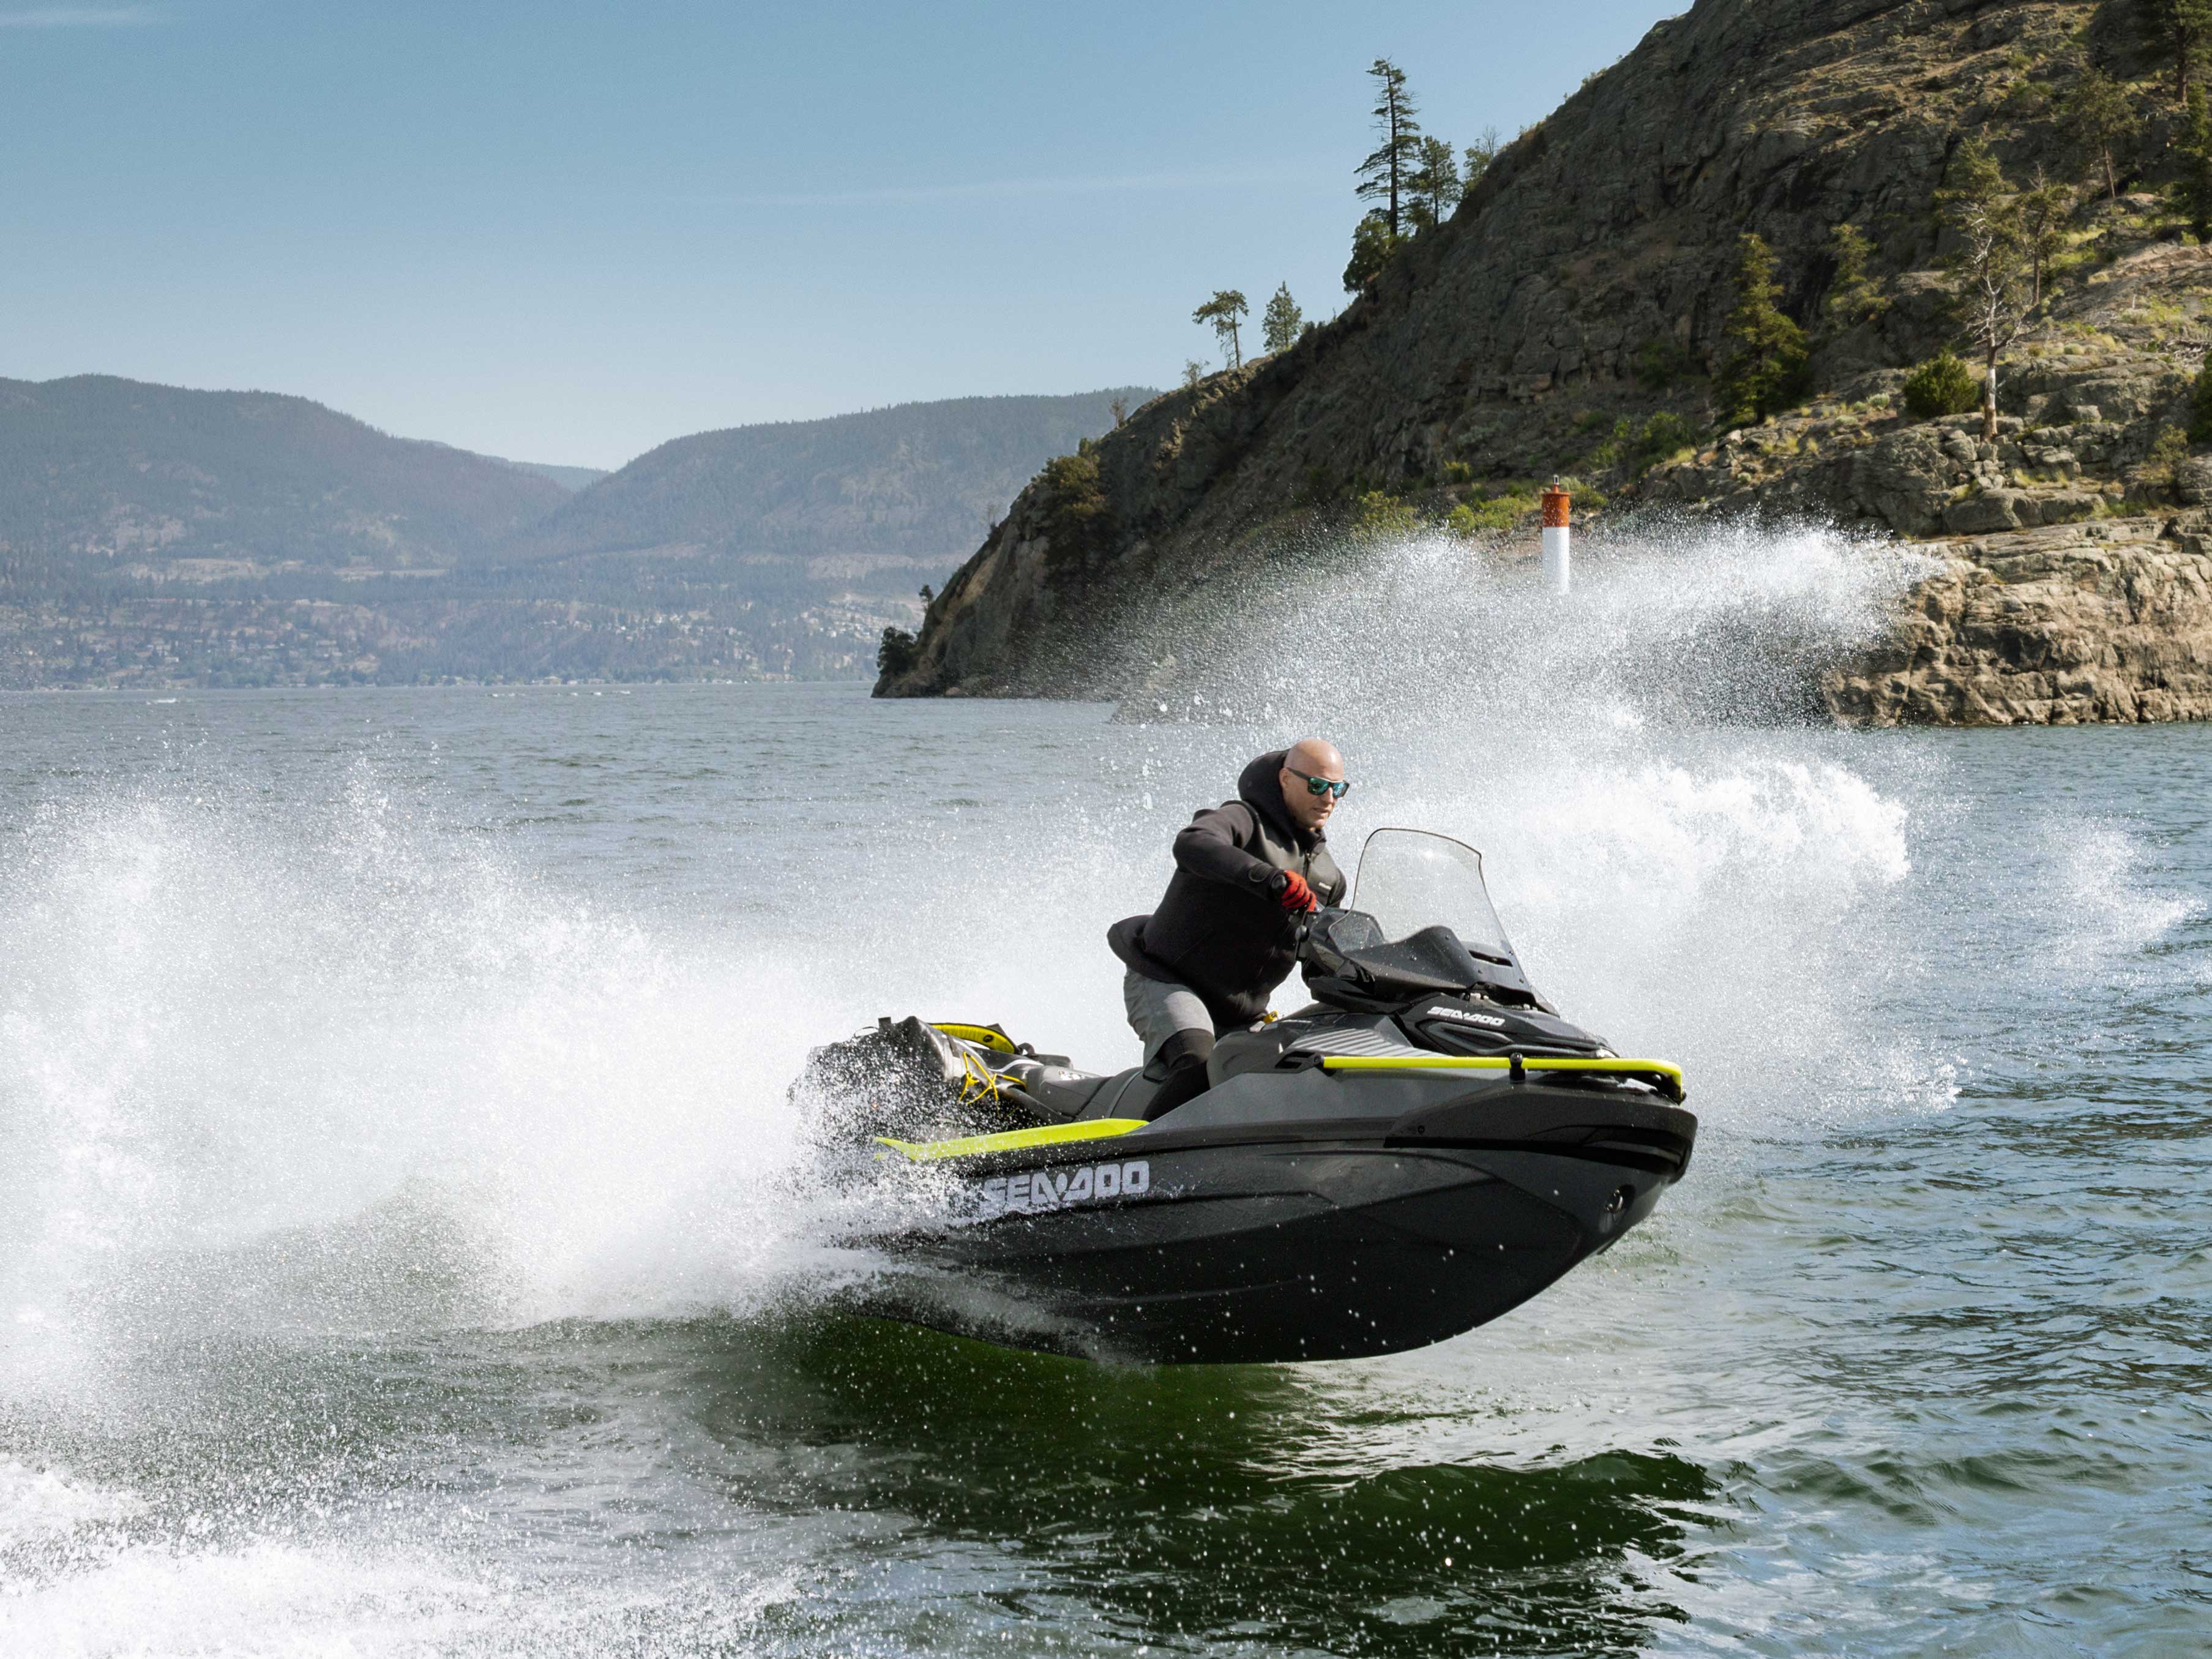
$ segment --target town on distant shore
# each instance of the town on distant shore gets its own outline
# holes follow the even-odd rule
[[[0,380],[0,689],[143,688],[518,681],[857,678],[872,672],[883,629],[919,619],[925,590],[945,578],[1045,459],[1100,434],[1151,390],[1133,386],[1073,396],[977,398],[914,404],[829,419],[737,428],[674,440],[612,472],[506,461],[431,442],[398,439],[298,396],[185,390],[100,375],[45,382]]]

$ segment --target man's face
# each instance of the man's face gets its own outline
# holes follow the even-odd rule
[[[1334,812],[1340,796],[1333,790],[1316,795],[1307,780],[1309,776],[1335,781],[1343,780],[1345,774],[1341,758],[1333,754],[1317,758],[1293,753],[1278,775],[1286,809],[1300,829],[1310,831],[1322,827]]]

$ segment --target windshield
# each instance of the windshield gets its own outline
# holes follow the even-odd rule
[[[1349,908],[1374,916],[1386,941],[1401,940],[1430,926],[1447,926],[1468,946],[1511,953],[1511,948],[1491,905],[1483,878],[1480,852],[1458,842],[1425,831],[1382,828],[1370,834],[1363,848]]]

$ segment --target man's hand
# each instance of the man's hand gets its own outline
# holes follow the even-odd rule
[[[1296,872],[1282,872],[1278,873],[1275,883],[1270,883],[1278,902],[1283,909],[1292,914],[1310,913],[1318,908],[1318,902],[1312,890],[1303,876]]]

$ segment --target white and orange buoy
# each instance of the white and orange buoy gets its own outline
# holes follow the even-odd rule
[[[1556,480],[1541,495],[1541,563],[1545,581],[1553,592],[1564,595],[1571,589],[1570,520],[1571,502],[1569,495]]]

